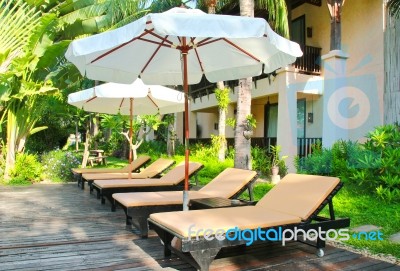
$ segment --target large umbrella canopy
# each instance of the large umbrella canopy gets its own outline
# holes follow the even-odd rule
[[[208,14],[196,9],[174,8],[166,12],[157,14],[148,14],[140,19],[120,28],[72,42],[66,53],[66,58],[78,67],[81,73],[92,79],[122,83],[129,83],[133,81],[139,76],[145,83],[152,84],[171,85],[182,84],[185,94],[185,147],[186,177],[183,197],[184,209],[187,209],[188,193],[188,173],[189,151],[188,147],[189,131],[187,96],[188,96],[188,85],[199,83],[203,74],[211,82],[244,78],[259,75],[263,72],[268,73],[292,63],[303,54],[299,45],[284,38],[275,33],[264,19],[235,16]]]
[[[72,93],[68,96],[68,103],[89,112],[95,112],[111,114],[131,115],[131,110],[133,115],[150,115],[158,113],[162,114],[166,114],[184,111],[184,98],[183,93],[167,87],[156,85],[146,85],[138,78],[134,83],[130,84],[107,83],[84,90],[78,92]],[[133,104],[132,109],[130,101],[132,98]]]

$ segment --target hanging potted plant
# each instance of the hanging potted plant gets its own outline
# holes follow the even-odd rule
[[[282,163],[284,163],[284,160],[289,156],[284,156],[280,157],[281,147],[280,145],[276,145],[276,146],[271,145],[270,147],[272,158],[271,166],[271,170],[272,176],[277,176],[279,173],[279,165]]]
[[[246,116],[246,120],[244,121],[243,128],[244,126],[243,136],[248,140],[252,137],[253,133],[253,129],[256,127],[256,120],[253,116],[252,114]]]

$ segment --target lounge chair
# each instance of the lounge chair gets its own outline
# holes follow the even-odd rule
[[[175,161],[171,159],[160,158],[155,161],[139,172],[130,174],[129,173],[86,173],[82,174],[82,188],[84,182],[87,181],[90,187],[90,192],[92,192],[93,188],[92,184],[94,180],[102,180],[125,179],[130,179],[128,178],[135,179],[156,178],[161,177],[162,174],[172,166],[175,164]]]
[[[158,179],[149,178],[145,179],[129,179],[107,180],[95,180],[93,183],[93,187],[97,192],[97,197],[101,199],[102,204],[104,204],[106,198],[111,202],[111,210],[115,212],[115,202],[111,196],[115,193],[140,192],[159,191],[170,191],[183,190],[183,186],[185,178],[185,164],[181,163]],[[195,162],[189,162],[189,177],[195,175],[198,171],[204,167],[201,163]]]
[[[116,204],[121,205],[125,212],[126,216],[126,224],[129,226],[133,224],[140,230],[142,238],[146,238],[148,234],[148,227],[147,220],[151,213],[174,211],[182,210],[183,198],[181,191],[162,191],[160,192],[147,192],[125,193],[117,193],[113,195]],[[198,191],[189,191],[189,199],[196,199],[214,197],[220,197],[228,199],[236,198],[247,189],[249,190],[250,198],[252,201],[252,184],[257,178],[258,174],[254,171],[232,168],[227,168],[206,185]]]
[[[150,214],[149,223],[153,227],[164,243],[164,256],[169,256],[172,250],[181,257],[187,259],[196,267],[201,270],[208,270],[211,263],[221,248],[226,247],[246,244],[248,240],[237,238],[231,235],[223,240],[218,240],[215,235],[209,235],[210,231],[214,233],[220,229],[233,233],[227,229],[254,230],[274,231],[279,232],[288,229],[294,230],[299,229],[306,231],[310,230],[325,231],[332,229],[337,229],[349,226],[350,222],[349,218],[341,219],[336,219],[334,214],[332,198],[338,192],[342,185],[338,178],[319,176],[292,174],[288,174],[254,206],[250,206],[201,210],[160,213]],[[313,245],[317,247],[319,256],[323,256],[326,235],[322,233]],[[317,216],[327,203],[329,205],[330,217],[328,218]],[[196,229],[210,229],[206,236],[201,235]],[[177,241],[173,247],[170,243],[175,237]],[[304,239],[299,236],[299,240]]]
[[[131,168],[132,173],[133,172],[139,172],[140,168],[144,167],[146,164],[150,162],[151,158],[150,156],[145,155],[141,155],[130,164],[122,168],[75,168],[71,169],[72,172],[80,187],[84,190],[84,183],[82,180],[82,174],[97,173],[128,173]]]

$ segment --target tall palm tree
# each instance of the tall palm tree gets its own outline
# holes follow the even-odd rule
[[[400,0],[389,0],[387,3],[387,8],[386,25],[384,35],[384,69],[385,73],[384,86],[384,124],[400,124],[400,88],[399,83],[400,57],[399,48],[398,44],[400,44]]]
[[[238,7],[240,10],[240,15],[245,16],[254,17],[255,11],[266,11],[266,18],[275,31],[284,36],[289,38],[288,14],[285,0],[240,0],[239,2],[234,0],[201,0],[196,2],[200,9],[205,10],[209,8],[211,2],[216,13],[235,13]],[[247,120],[251,113],[251,96],[252,78],[247,78],[239,80],[239,86],[237,108],[237,115],[235,131],[235,167],[238,168],[251,169],[251,142],[243,137],[244,128],[248,127]]]

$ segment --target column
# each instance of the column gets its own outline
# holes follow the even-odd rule
[[[324,76],[323,87],[323,107],[322,140],[323,146],[328,148],[332,146],[334,142],[340,139],[347,140],[349,139],[349,110],[351,106],[345,104],[345,99],[351,96],[348,92],[352,90],[347,87],[346,70],[346,62],[348,55],[340,50],[334,50],[323,56],[322,55]]]

